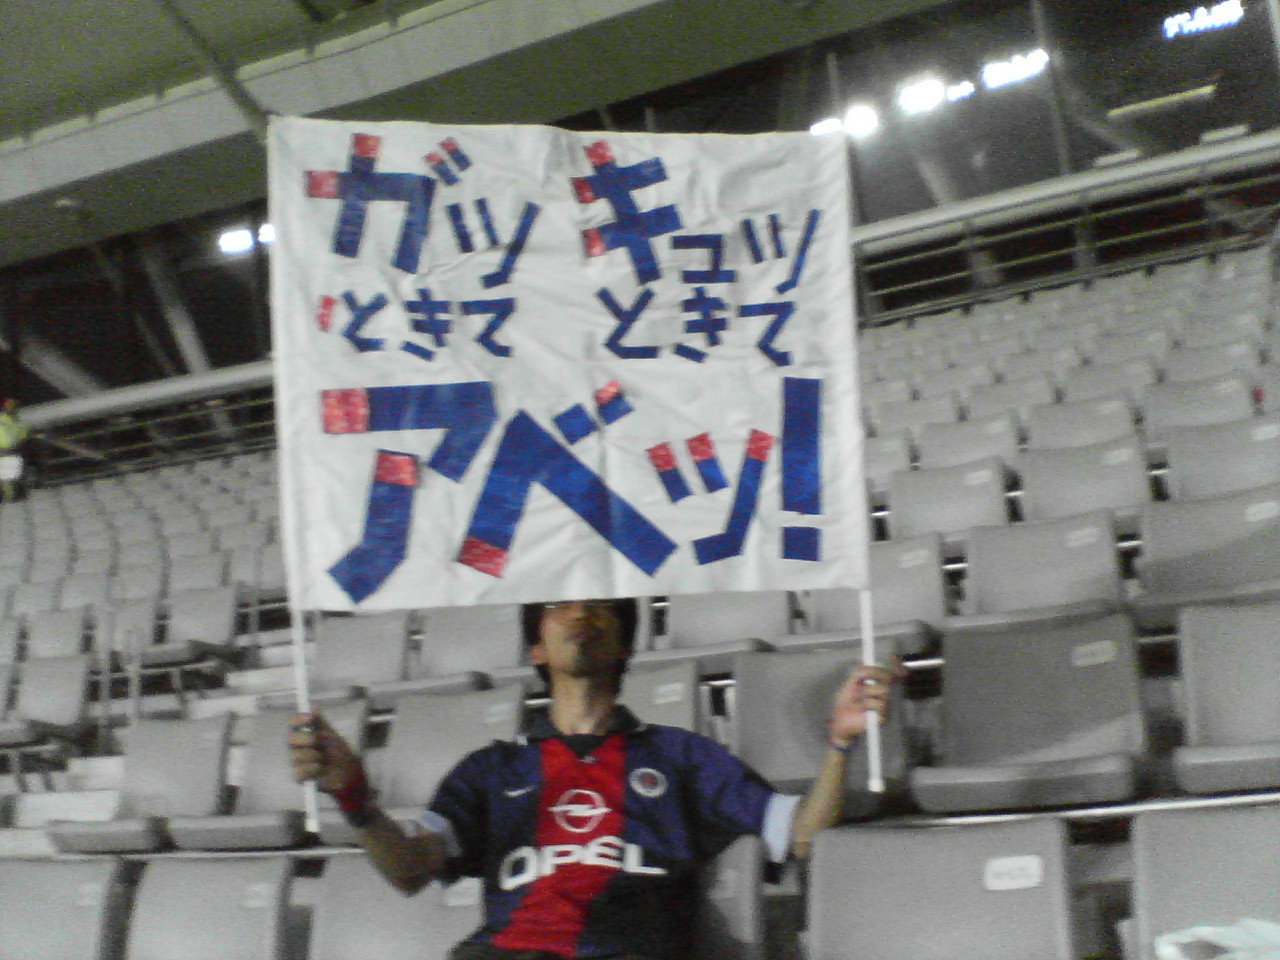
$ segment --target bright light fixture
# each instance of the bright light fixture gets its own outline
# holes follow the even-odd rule
[[[842,122],[837,118],[831,117],[818,121],[810,126],[809,131],[812,135],[819,136],[833,133],[842,132],[844,128]]]
[[[994,89],[1024,81],[1043,72],[1049,61],[1049,54],[1041,48],[1026,53],[1013,56],[1010,60],[993,62],[984,66],[981,75],[983,85],[988,89]]]
[[[898,91],[897,100],[899,107],[904,113],[912,115],[927,113],[937,108],[946,98],[946,88],[942,81],[931,77],[916,80],[903,85]]]
[[[276,232],[272,223],[265,222],[260,225],[258,232],[258,242],[264,244],[269,244],[275,241],[276,237]]]
[[[253,248],[254,244],[253,234],[249,229],[244,228],[224,232],[220,236],[218,242],[220,250],[225,254],[229,255],[247,252]]]
[[[1217,30],[1236,25],[1243,19],[1244,12],[1241,0],[1224,0],[1210,7],[1199,6],[1193,11],[1176,14],[1164,19],[1163,30],[1166,39],[1173,39],[1179,36],[1188,36],[1208,31]]]
[[[872,135],[880,128],[880,117],[878,112],[873,106],[863,103],[851,105],[845,113],[842,124],[843,128],[851,137],[860,138]]]
[[[966,80],[953,84],[946,86],[946,96],[949,101],[954,102],[959,100],[966,99],[974,94],[976,90],[975,85],[970,80]]]

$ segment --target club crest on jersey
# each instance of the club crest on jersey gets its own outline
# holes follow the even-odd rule
[[[564,830],[574,833],[589,833],[597,827],[610,810],[599,793],[584,789],[572,789],[565,792],[550,809],[558,825]]]
[[[653,768],[641,767],[632,771],[629,777],[629,783],[633,790],[640,795],[647,798],[656,798],[665,793],[668,786],[666,776]]]

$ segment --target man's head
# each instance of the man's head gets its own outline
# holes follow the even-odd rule
[[[530,657],[543,681],[550,687],[552,674],[580,678],[609,677],[616,693],[620,688],[634,645],[638,614],[635,599],[616,599],[527,604],[522,608],[522,630]]]

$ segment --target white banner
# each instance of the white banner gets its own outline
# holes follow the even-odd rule
[[[287,558],[300,609],[378,609],[718,591],[865,586],[867,533],[857,389],[844,144],[840,137],[586,134],[533,126],[459,126],[282,119],[271,123],[269,215],[278,235],[271,256],[279,439]]]

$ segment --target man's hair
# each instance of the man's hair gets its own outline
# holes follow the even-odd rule
[[[634,598],[613,599],[613,609],[618,625],[619,637],[626,655],[619,663],[614,679],[614,693],[619,692],[633,651],[638,620],[638,604]],[[521,626],[526,649],[533,647],[541,640],[540,628],[545,605],[541,603],[530,603],[522,605],[521,616]],[[534,665],[544,685],[550,690],[551,682],[549,671],[544,665]]]

